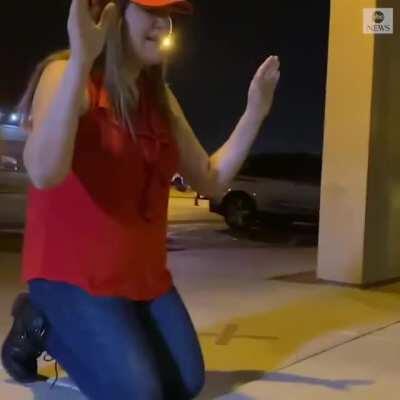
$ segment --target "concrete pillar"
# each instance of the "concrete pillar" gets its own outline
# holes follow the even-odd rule
[[[323,160],[318,266],[318,277],[325,280],[358,285],[372,284],[400,277],[400,38],[396,24],[399,20],[399,8],[397,1],[369,0],[331,0],[331,12]],[[363,33],[363,8],[387,8],[394,8],[394,34],[368,35]]]

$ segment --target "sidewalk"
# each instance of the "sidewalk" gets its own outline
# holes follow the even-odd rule
[[[261,377],[257,381],[244,385],[237,389],[235,393],[220,397],[219,400],[270,399],[278,400],[282,399],[311,400],[315,399],[334,400],[376,400],[380,399],[395,400],[399,399],[399,352],[400,323],[384,329],[377,331],[365,336],[332,349],[298,364]]]
[[[313,283],[308,274],[299,274],[305,280],[286,278],[276,279],[277,274],[295,274],[294,265],[300,270],[307,271],[307,266],[315,265],[315,254],[312,249],[272,249],[269,255],[263,253],[264,261],[268,259],[268,266],[263,268],[253,259],[250,268],[241,262],[239,252],[229,249],[230,259],[223,258],[231,267],[218,267],[221,256],[207,251],[208,257],[199,250],[179,254],[180,259],[175,259],[173,269],[180,289],[189,305],[198,330],[205,355],[208,374],[208,384],[200,400],[219,399],[229,400],[326,399],[368,399],[372,400],[393,399],[400,390],[400,325],[396,325],[400,320],[400,284],[369,291]],[[191,259],[190,275],[185,267]]]

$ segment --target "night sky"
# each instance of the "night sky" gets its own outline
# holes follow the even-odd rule
[[[172,60],[168,79],[197,135],[208,152],[216,150],[228,137],[245,108],[248,88],[256,69],[268,55],[277,54],[281,61],[281,77],[272,111],[251,152],[307,152],[320,153],[322,148],[328,36],[329,26],[329,0],[322,0],[303,4],[289,0],[252,0],[244,1],[212,0],[193,0],[196,8],[195,16],[191,18],[181,18],[177,21],[178,49]],[[0,20],[1,48],[0,77],[0,108],[11,107],[17,102],[36,63],[48,53],[67,46],[66,22],[69,9],[70,0],[38,0],[25,2],[11,1],[2,1]]]

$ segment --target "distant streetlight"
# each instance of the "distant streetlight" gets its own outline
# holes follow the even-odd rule
[[[10,122],[17,122],[19,119],[19,115],[16,113],[12,113],[10,116]]]

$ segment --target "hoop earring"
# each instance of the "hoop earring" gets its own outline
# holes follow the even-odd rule
[[[172,36],[173,32],[173,22],[171,17],[167,17],[169,18],[170,29],[169,27],[169,33],[168,35],[169,37]]]

